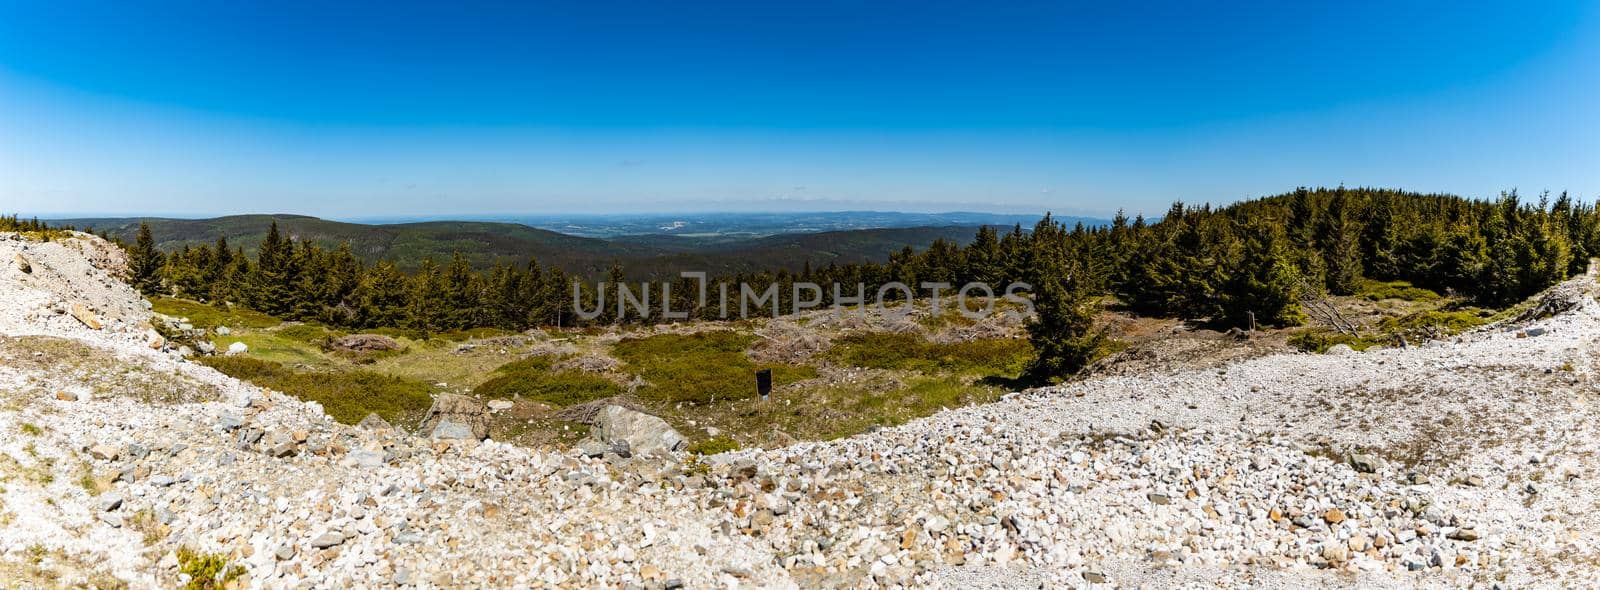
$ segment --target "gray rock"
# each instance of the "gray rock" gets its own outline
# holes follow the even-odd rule
[[[439,421],[430,433],[430,437],[434,439],[465,440],[472,439],[477,441],[478,438],[470,425],[460,422],[448,419]]]
[[[415,532],[408,531],[397,535],[393,538],[393,542],[397,544],[417,544],[423,541],[421,535]]]
[[[607,452],[611,449],[610,445],[590,437],[586,437],[578,442],[575,446],[584,456],[594,458],[602,457]]]
[[[269,449],[269,453],[272,457],[279,458],[283,458],[292,456],[297,452],[296,444],[290,440],[283,440],[274,443]]]
[[[644,456],[681,450],[688,444],[685,438],[660,418],[614,405],[605,407],[596,414],[591,430],[592,437],[609,445],[620,442],[627,442],[630,453]]]
[[[226,336],[231,334],[231,329],[226,326],[219,326],[214,329],[214,333],[219,336]]]
[[[375,413],[370,413],[360,421],[355,427],[365,430],[374,431],[392,430],[393,426],[380,416]]]
[[[151,484],[160,487],[167,487],[172,485],[176,482],[173,477],[165,475],[154,475],[149,480]]]
[[[265,433],[263,429],[255,427],[245,427],[238,430],[235,435],[233,441],[236,448],[243,449],[247,449],[261,440]]]
[[[290,559],[294,556],[295,552],[292,546],[285,545],[279,547],[275,552],[276,559],[280,561],[285,561]]]
[[[400,350],[402,346],[399,342],[390,337],[376,334],[354,334],[335,339],[328,344],[335,350],[361,353]]]
[[[310,542],[311,546],[318,549],[324,549],[342,544],[347,539],[343,533],[336,531],[330,531],[312,539]]]
[[[358,466],[366,468],[376,468],[381,467],[384,463],[384,455],[381,451],[362,449],[349,452],[349,456]]]
[[[108,493],[100,497],[97,503],[98,508],[102,511],[111,511],[116,510],[121,507],[123,503],[123,499],[119,493]]]
[[[103,444],[98,444],[93,446],[89,449],[90,455],[96,459],[108,461],[114,461],[121,457],[121,451],[115,447]]]
[[[225,431],[230,431],[235,430],[243,426],[244,422],[243,418],[231,412],[225,412],[219,418],[218,423],[218,427]]]
[[[248,345],[242,342],[235,342],[230,344],[227,350],[227,355],[232,356],[247,353],[249,349]]]
[[[1345,344],[1341,343],[1329,347],[1324,353],[1328,355],[1346,355],[1353,354],[1357,351]]]
[[[209,341],[202,341],[195,342],[195,350],[202,354],[207,355],[215,354],[216,350],[215,344]]]
[[[452,394],[441,394],[435,398],[419,427],[419,431],[435,438],[469,439],[482,440],[489,437],[489,415],[487,407],[478,399],[468,396]],[[447,422],[454,424],[441,429]]]
[[[1352,468],[1363,473],[1374,473],[1380,469],[1383,463],[1382,459],[1372,455],[1360,453],[1350,454],[1348,461]]]

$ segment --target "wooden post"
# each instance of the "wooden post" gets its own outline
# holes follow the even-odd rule
[[[756,372],[756,381],[758,393],[763,401],[768,400],[772,387],[772,369],[762,369]]]

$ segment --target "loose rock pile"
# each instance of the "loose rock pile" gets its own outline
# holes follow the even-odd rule
[[[139,588],[187,583],[177,556],[180,547],[224,557],[244,570],[234,583],[256,587],[966,587],[1211,586],[1234,587],[1595,586],[1600,580],[1594,472],[1600,437],[1592,402],[1600,309],[1587,295],[1565,313],[1513,331],[1484,331],[1449,343],[1337,356],[1280,354],[1210,370],[1111,377],[1031,392],[842,440],[691,458],[646,416],[608,406],[596,415],[601,452],[529,450],[479,438],[473,422],[487,408],[441,397],[426,438],[407,434],[374,419],[354,428],[334,423],[317,406],[247,385],[144,345],[133,317],[98,330],[58,321],[48,307],[67,295],[0,276],[0,359],[33,359],[68,340],[93,350],[54,371],[41,361],[0,363],[0,574],[48,566],[67,585],[109,575]],[[153,400],[101,384],[118,370],[164,375],[185,395]],[[120,309],[137,303],[124,287]]]

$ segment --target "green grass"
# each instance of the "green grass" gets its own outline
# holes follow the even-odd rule
[[[688,446],[687,451],[692,454],[697,455],[713,455],[725,452],[738,450],[742,447],[737,441],[731,438],[723,436],[719,436],[696,442]]]
[[[968,384],[946,377],[924,377],[910,380],[900,387],[884,389],[872,386],[842,385],[794,394],[807,398],[793,403],[804,407],[805,416],[774,416],[787,432],[805,437],[828,440],[855,435],[875,426],[889,427],[936,413],[941,409],[995,401],[1003,390],[999,388]],[[789,410],[774,405],[769,412],[789,414]]]
[[[329,339],[344,336],[344,332],[330,329],[316,324],[297,324],[295,325],[285,326],[274,331],[276,335],[282,338],[300,341],[310,344],[320,345]]]
[[[1422,332],[1430,332],[1446,335],[1453,335],[1488,323],[1489,319],[1485,311],[1474,308],[1468,308],[1460,310],[1446,311],[1434,310],[1415,313],[1399,317],[1384,317],[1378,325],[1379,330],[1386,334],[1412,334]]]
[[[1017,376],[1033,356],[1033,350],[1028,341],[1021,339],[984,339],[953,343],[933,343],[914,333],[854,333],[838,339],[827,354],[830,359],[845,365],[867,368],[913,370],[925,372],[944,372],[968,375]]]
[[[246,333],[237,333],[229,336],[216,338],[214,341],[219,354],[227,351],[234,342],[242,342],[248,346],[248,356],[254,359],[287,364],[326,364],[326,358],[319,345],[270,331],[254,331]]]
[[[1414,344],[1430,339],[1452,335],[1489,323],[1494,318],[1488,311],[1475,308],[1466,308],[1457,310],[1428,310],[1397,317],[1384,317],[1378,322],[1375,333],[1352,336],[1323,328],[1306,329],[1290,337],[1288,343],[1302,350],[1321,353],[1336,344],[1345,344],[1358,351],[1382,344],[1397,345],[1401,339]]]
[[[1435,292],[1424,288],[1416,287],[1405,281],[1384,281],[1363,280],[1358,289],[1357,296],[1373,301],[1389,299],[1396,299],[1414,302],[1425,302],[1438,300],[1441,296]]]
[[[881,395],[865,395],[858,398],[854,405],[856,411],[873,419],[877,425],[888,426],[897,425],[918,417],[929,415],[945,407],[958,407],[974,401],[990,401],[989,396],[997,392],[982,390],[948,379],[930,378],[913,380],[904,388]]]
[[[266,328],[279,325],[281,321],[275,317],[238,306],[228,309],[189,300],[166,297],[159,297],[151,299],[154,312],[178,318],[187,318],[191,324],[197,327],[210,328],[218,326],[227,326],[231,328]]]
[[[228,375],[268,388],[321,404],[329,415],[341,423],[355,424],[369,413],[376,413],[393,424],[426,410],[431,404],[431,386],[426,383],[363,370],[340,372],[298,372],[279,363],[246,357],[208,357],[202,362]]]
[[[611,381],[599,376],[575,370],[553,370],[551,358],[540,356],[508,363],[495,370],[494,376],[474,389],[473,393],[481,398],[506,399],[517,396],[563,407],[621,394],[623,390]]]
[[[728,331],[688,335],[666,334],[622,340],[615,345],[613,354],[625,364],[624,370],[640,376],[652,384],[638,392],[642,397],[672,403],[706,404],[721,401],[745,399],[756,395],[754,372],[759,368],[772,368],[774,386],[814,377],[817,373],[813,367],[782,365],[759,367],[749,359],[745,352],[755,336]]]
[[[176,552],[180,572],[192,577],[185,587],[186,590],[211,590],[223,588],[231,581],[244,575],[247,571],[241,566],[228,567],[228,559],[221,554],[211,553],[202,554],[183,546]]]

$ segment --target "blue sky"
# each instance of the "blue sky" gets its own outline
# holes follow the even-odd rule
[[[1600,191],[1600,2],[1080,3],[996,3],[931,1],[447,3],[120,2],[0,1],[0,210],[43,214],[120,213],[201,215],[250,212],[288,212],[335,216],[810,209],[980,210],[1103,214],[1120,209],[1159,213],[1172,200],[1224,202],[1313,185],[1389,186],[1483,197],[1507,189],[1568,191],[1590,200]]]

